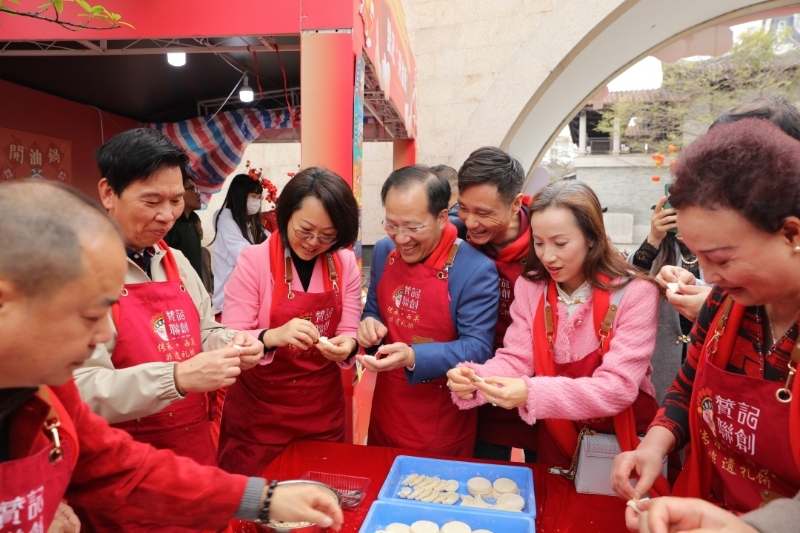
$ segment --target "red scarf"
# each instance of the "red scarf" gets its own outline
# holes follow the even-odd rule
[[[698,436],[700,432],[698,417],[691,412],[692,406],[697,405],[698,388],[693,387],[690,405],[690,450],[683,469],[675,485],[675,493],[681,496],[711,499],[713,466],[707,459],[707,455],[702,450]],[[733,303],[722,335],[719,339],[717,349],[709,361],[708,352],[715,331],[724,311],[725,303],[720,307],[715,317],[700,355],[696,371],[696,376],[703,365],[711,363],[718,368],[725,370],[731,356],[746,309],[746,307],[737,303]],[[792,385],[793,399],[790,406],[790,425],[789,430],[790,446],[796,464],[800,469],[800,379],[796,376]]]
[[[519,212],[520,220],[521,230],[514,242],[501,250],[496,257],[496,262],[508,263],[520,261],[526,258],[530,251],[530,235],[528,230],[530,225],[526,214]],[[522,202],[522,209],[527,209],[531,200],[530,196],[524,195]]]
[[[438,270],[442,269],[446,261],[453,243],[454,244],[457,237],[457,229],[453,224],[448,221],[444,229],[439,242],[434,250],[424,262],[424,265]]]
[[[542,298],[534,319],[533,330],[534,376],[556,377],[555,365],[546,331],[544,311],[544,298]],[[543,420],[562,454],[566,457],[572,457],[578,445],[578,432],[573,421],[561,419],[545,419]],[[632,405],[613,417],[614,428],[621,450],[625,452],[634,450],[641,442],[637,434]],[[610,304],[610,292],[594,288],[593,294],[593,318],[595,329],[599,334],[602,323]],[[551,277],[548,281],[547,299],[552,309],[554,337],[558,331],[557,292],[555,281]],[[668,481],[661,475],[650,491],[657,496],[668,495],[670,491]],[[608,336],[601,344],[601,357],[606,353],[614,334],[613,326],[608,332]],[[609,284],[611,279],[601,273],[599,277],[602,282]]]
[[[274,232],[269,238],[269,247],[270,269],[273,281],[273,287],[271,309],[274,309],[289,292],[289,288],[285,281],[286,268],[285,253],[285,249],[279,232]],[[343,271],[340,259],[336,253],[332,253],[332,257],[336,276]],[[325,293],[334,289],[330,274],[323,278]],[[327,272],[327,262],[325,259],[325,253],[318,254],[318,259],[323,261]]]

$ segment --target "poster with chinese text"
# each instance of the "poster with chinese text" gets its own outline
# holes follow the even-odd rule
[[[54,180],[69,184],[72,178],[72,154],[71,141],[15,130],[0,127],[0,180],[5,181],[30,178]]]

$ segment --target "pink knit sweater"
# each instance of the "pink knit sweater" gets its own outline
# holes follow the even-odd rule
[[[268,240],[260,244],[246,247],[238,257],[237,264],[226,285],[223,316],[222,321],[230,328],[245,331],[257,337],[263,329],[278,327],[284,324],[270,324],[271,306],[274,281],[271,275]],[[355,338],[360,321],[361,309],[361,278],[354,253],[349,250],[340,250],[336,252],[341,262],[343,271],[340,275],[340,287],[343,304],[342,316],[336,330],[336,335],[348,335]],[[308,293],[319,293],[324,291],[324,272],[320,261],[316,261],[309,286]],[[296,270],[293,265],[292,291],[303,292],[303,287]],[[271,363],[275,352],[269,352],[259,363],[266,364]],[[348,368],[354,364],[356,358],[352,358],[348,361],[339,362],[339,367]]]
[[[659,295],[656,287],[648,281],[637,279],[629,284],[619,306],[614,323],[614,336],[601,364],[590,377],[575,379],[564,377],[533,377],[534,369],[532,338],[531,334],[534,317],[543,293],[544,283],[534,283],[520,278],[515,287],[515,298],[510,310],[513,321],[506,333],[503,347],[497,351],[494,357],[482,365],[467,362],[462,364],[474,369],[477,375],[484,378],[492,376],[521,377],[526,381],[528,393],[526,405],[519,408],[521,418],[532,425],[536,420],[550,418],[576,420],[616,415],[634,402],[640,389],[655,397],[654,387],[649,379],[652,369],[650,362],[655,344]],[[558,302],[558,325],[554,354],[556,363],[576,362],[600,347],[592,316],[592,297],[590,297],[567,319],[565,305]],[[462,409],[468,409],[487,403],[479,390],[475,399],[463,401],[453,392],[453,400]]]

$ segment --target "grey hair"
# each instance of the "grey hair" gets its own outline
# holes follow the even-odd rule
[[[83,274],[82,240],[100,233],[109,233],[120,236],[119,230],[103,208],[96,202],[77,190],[58,183],[38,180],[24,180],[0,184],[0,277],[8,278],[28,296],[33,297],[56,291]]]

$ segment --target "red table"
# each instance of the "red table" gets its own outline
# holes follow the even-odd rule
[[[262,473],[264,478],[283,480],[300,478],[307,470],[366,477],[371,479],[364,501],[358,509],[344,512],[345,522],[342,533],[357,533],[363,522],[371,504],[377,496],[396,456],[407,455],[430,457],[435,456],[414,450],[307,441],[294,441]],[[628,533],[624,521],[625,502],[621,499],[613,497],[578,494],[573,484],[562,477],[548,473],[545,467],[538,465],[522,465],[518,463],[503,463],[518,466],[530,466],[533,471],[537,509],[536,528],[539,533]],[[249,522],[233,520],[226,533],[256,533],[264,529]]]

